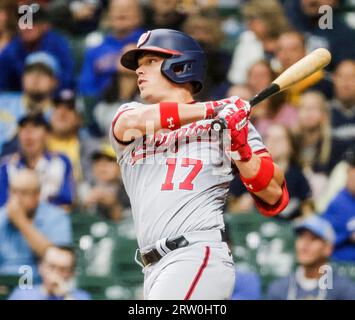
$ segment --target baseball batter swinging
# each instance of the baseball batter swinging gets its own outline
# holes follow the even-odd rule
[[[229,299],[234,285],[235,270],[232,258],[225,241],[223,214],[223,207],[230,182],[237,173],[252,196],[260,212],[267,216],[274,216],[284,209],[288,202],[288,194],[282,171],[275,165],[263,144],[260,136],[248,120],[250,109],[249,103],[234,96],[223,100],[197,103],[192,96],[202,89],[205,64],[204,52],[196,41],[184,33],[168,29],[156,29],[143,34],[139,40],[136,48],[125,53],[121,59],[122,65],[135,71],[141,96],[146,104],[132,102],[120,105],[112,122],[110,138],[121,167],[123,181],[130,198],[139,247],[135,258],[144,268],[144,299]],[[211,122],[216,118],[224,118],[229,128],[229,146],[221,150],[221,143],[211,132]],[[233,165],[225,166],[231,158]]]

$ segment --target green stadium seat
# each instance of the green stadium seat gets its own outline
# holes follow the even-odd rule
[[[18,285],[19,281],[19,276],[17,275],[0,275],[0,300],[6,300],[14,288]]]
[[[119,295],[133,297],[136,288],[142,286],[143,280],[143,275],[140,266],[137,265],[134,259],[137,247],[137,243],[132,218],[127,219],[118,224],[111,221],[76,213],[72,218],[77,255],[77,278],[82,289],[86,288],[92,295],[94,299],[121,299]]]
[[[228,228],[232,244],[232,250],[237,269],[241,271],[252,271],[256,272],[261,276],[263,293],[271,281],[276,278],[284,276],[290,273],[294,266],[294,234],[291,222],[279,220],[275,218],[266,218],[255,211],[250,213],[235,215],[225,214],[225,221]]]

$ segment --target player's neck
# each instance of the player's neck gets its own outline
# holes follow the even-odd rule
[[[189,103],[193,101],[194,101],[194,99],[191,93],[188,89],[182,88],[178,90],[172,90],[165,96],[163,96],[160,102],[169,101],[171,101],[179,103]]]

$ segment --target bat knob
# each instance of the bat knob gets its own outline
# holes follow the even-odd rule
[[[220,132],[221,131],[227,127],[226,122],[223,118],[221,118],[214,120],[211,124],[212,131],[213,130],[217,132]]]

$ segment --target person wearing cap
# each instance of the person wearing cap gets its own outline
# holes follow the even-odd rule
[[[95,149],[98,143],[98,139],[91,137],[82,125],[82,118],[76,106],[76,102],[75,93],[70,90],[62,90],[54,99],[54,106],[50,121],[51,127],[51,131],[48,139],[47,146],[49,151],[64,154],[70,159],[73,169],[74,180],[77,182],[87,177],[90,169],[90,155]]]
[[[57,87],[58,82],[57,80],[59,69],[58,63],[54,57],[45,52],[37,52],[27,56],[25,63],[24,71],[22,77],[22,83],[23,89],[22,93],[6,93],[0,94],[0,112],[2,116],[0,119],[0,153],[5,154],[1,150],[4,144],[12,140],[16,136],[17,121],[26,114],[30,114],[38,112],[43,112],[48,120],[53,106],[52,96]]]
[[[62,206],[66,209],[69,209],[74,199],[74,183],[72,173],[72,167],[70,161],[65,155],[48,151],[46,145],[50,129],[50,125],[42,114],[35,114],[26,115],[19,120],[18,125],[18,136],[19,150],[2,158],[0,165],[0,206],[4,205],[8,199],[9,191],[9,181],[15,177],[18,171],[24,168],[34,169],[39,174],[41,183],[41,190],[40,199],[49,202],[53,204]]]
[[[121,53],[122,48],[129,43],[136,43],[143,31],[144,30],[140,27],[142,19],[141,6],[138,0],[110,0],[108,11],[108,21],[111,32],[93,45],[88,47],[85,54],[82,70],[79,79],[79,93],[85,96],[98,97],[104,88],[110,81],[113,75],[117,70],[117,61]],[[89,34],[87,42],[92,42],[88,39],[92,38]]]
[[[350,280],[345,277],[339,275],[330,267],[329,262],[334,246],[335,240],[335,233],[331,225],[328,221],[317,215],[313,215],[306,218],[295,223],[294,228],[296,235],[295,249],[298,266],[295,271],[288,276],[274,281],[268,288],[267,299],[272,300],[351,300],[355,299],[355,284]]]
[[[68,246],[72,244],[72,232],[70,219],[66,212],[62,209],[45,201],[40,201],[40,196],[42,191],[40,177],[35,171],[27,168],[24,168],[17,171],[16,175],[11,176],[9,182],[9,196],[5,205],[0,207],[0,274],[5,275],[19,275],[25,271],[29,277],[31,271],[33,278],[33,283],[38,283],[40,279],[38,271],[38,260],[44,257],[48,249],[54,245],[61,246]]]
[[[112,148],[109,144],[103,143],[91,156],[92,163],[91,172],[92,178],[81,183],[78,188],[78,199],[81,206],[87,213],[96,215],[118,222],[125,216],[125,210],[130,208],[130,203],[123,185],[119,167],[117,166],[115,154]]]
[[[322,216],[331,223],[336,233],[336,237],[335,248],[332,257],[333,261],[344,261],[355,262],[355,146],[351,146],[345,154],[345,160],[347,164],[347,173],[345,186],[335,197],[330,203],[328,207]]]
[[[52,30],[48,22],[48,15],[45,9],[40,7],[38,9],[38,4],[32,4],[33,8],[33,24],[31,28],[19,27],[19,33],[8,45],[3,51],[0,57],[0,91],[21,91],[21,79],[25,66],[25,61],[28,55],[35,52],[43,51],[53,56],[58,61],[59,69],[59,88],[72,88],[74,85],[74,62],[72,54],[70,50],[68,41],[62,36]]]

